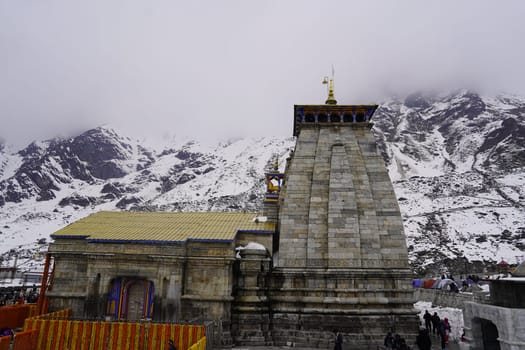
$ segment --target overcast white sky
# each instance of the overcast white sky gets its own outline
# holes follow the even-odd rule
[[[0,0],[0,136],[12,142],[23,143],[35,138],[50,137],[107,123],[135,130],[136,134],[154,131],[199,138],[218,138],[261,135],[291,136],[292,132],[293,104],[324,103],[326,91],[320,80],[335,66],[336,97],[340,104],[379,102],[386,94],[431,87],[476,87],[525,95],[525,1],[469,1],[363,1],[287,1],[211,0],[207,1],[143,0]]]

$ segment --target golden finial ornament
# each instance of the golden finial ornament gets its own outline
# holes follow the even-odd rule
[[[276,156],[274,164],[274,171],[278,171],[279,169],[279,160],[278,156]]]
[[[323,84],[327,84],[329,85],[328,90],[328,97],[326,101],[325,100],[325,104],[332,105],[338,104],[337,103],[337,102],[334,95],[334,89],[333,85],[334,77],[334,68],[332,64],[332,78],[330,79],[329,80],[327,76],[325,76],[322,82]]]

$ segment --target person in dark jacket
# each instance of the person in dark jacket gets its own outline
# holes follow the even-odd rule
[[[432,328],[432,315],[427,311],[429,310],[425,310],[425,314],[424,314],[423,318],[425,322],[425,327],[428,332],[431,332]]]
[[[446,325],[444,320],[442,321],[441,321],[439,326],[438,335],[440,336],[441,344],[441,348],[442,350],[446,349],[446,347],[448,340],[448,335]]]
[[[396,333],[394,336],[393,350],[394,349],[400,349],[401,342],[401,338],[402,339],[400,335]]]
[[[422,350],[430,350],[432,345],[431,340],[428,329],[420,329],[419,332],[418,336],[416,338],[416,343],[419,349]]]
[[[439,327],[441,320],[437,314],[437,312],[433,312],[435,313],[432,316],[432,333],[434,334],[438,334]]]
[[[393,337],[391,332],[388,332],[384,339],[384,346],[388,349],[392,349],[394,344],[394,337]]]
[[[168,342],[168,350],[176,350],[176,348],[174,344],[174,342],[171,338]]]
[[[342,350],[343,338],[342,334],[337,330],[334,330],[335,336],[336,334],[335,341],[334,350]]]
[[[409,346],[406,344],[406,340],[404,338],[400,338],[398,347],[397,348],[397,349],[402,350],[410,350]]]

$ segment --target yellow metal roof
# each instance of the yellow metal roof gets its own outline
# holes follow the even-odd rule
[[[208,212],[119,212],[103,211],[91,215],[68,225],[52,234],[52,238],[84,238],[90,241],[136,242],[153,243],[161,241],[168,242],[183,242],[189,240],[232,241],[238,231],[262,231],[267,233],[275,231],[275,224],[268,222],[256,222],[252,220],[258,215],[254,213]]]

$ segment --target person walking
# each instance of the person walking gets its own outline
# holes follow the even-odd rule
[[[441,321],[439,325],[438,335],[439,335],[441,342],[441,348],[442,350],[446,349],[446,346],[448,341],[448,337],[447,330],[445,325],[445,321]]]
[[[388,332],[384,339],[384,345],[386,349],[393,349],[394,342],[394,338],[391,332]]]
[[[425,310],[425,314],[424,314],[423,318],[425,322],[425,327],[428,332],[431,332],[432,330],[432,315],[427,311],[429,310]]]
[[[437,313],[438,312],[434,312],[434,313],[432,316],[432,332],[434,335],[440,333],[438,332],[439,328],[440,322],[441,321]]]
[[[431,346],[432,344],[428,329],[420,329],[419,332],[418,336],[416,338],[416,344],[420,350],[431,350]]]
[[[448,318],[445,317],[443,322],[444,324],[445,329],[447,332],[451,332],[451,326],[449,322]]]
[[[342,350],[343,338],[342,334],[336,329],[335,331],[334,329],[335,336],[336,334],[335,341],[334,350]]]
[[[396,350],[400,349],[401,339],[402,339],[400,335],[396,333],[394,336],[393,349],[397,349]]]

